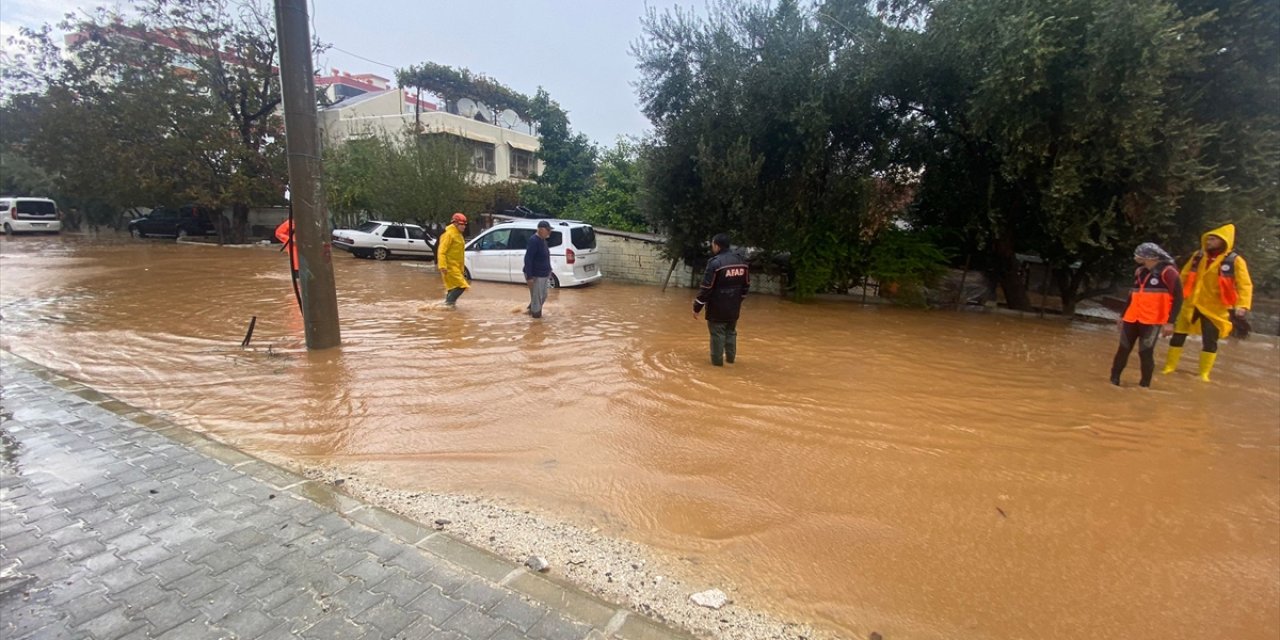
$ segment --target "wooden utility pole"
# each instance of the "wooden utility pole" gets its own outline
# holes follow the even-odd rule
[[[313,350],[326,349],[340,345],[340,337],[335,284],[331,256],[331,231],[319,183],[320,165],[315,90],[306,0],[274,0],[279,48],[290,191],[294,220],[294,240],[297,244],[301,302],[307,348]]]

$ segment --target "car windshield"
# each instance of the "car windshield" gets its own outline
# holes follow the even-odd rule
[[[356,227],[355,230],[366,233],[374,233],[381,225],[377,222],[368,221],[370,222],[365,222]]]
[[[570,232],[573,245],[580,250],[596,249],[596,239],[593,227],[589,226],[572,228]]]

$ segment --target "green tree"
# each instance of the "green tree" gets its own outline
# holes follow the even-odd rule
[[[464,146],[443,136],[415,136],[407,132],[401,138],[377,137],[355,140],[326,149],[324,183],[328,203],[333,213],[349,224],[364,216],[393,221],[411,221],[423,224],[446,221],[452,212],[460,210],[468,194],[470,175],[469,154]]]
[[[1213,189],[1212,169],[1198,152],[1212,137],[1214,125],[1195,119],[1182,91],[1185,76],[1198,70],[1205,50],[1196,30],[1201,20],[1184,18],[1170,2],[1127,3],[1116,0],[955,0],[931,3],[923,30],[898,28],[886,41],[903,55],[900,63],[885,65],[898,117],[919,122],[926,149],[919,212],[926,222],[970,230],[1013,307],[1026,308],[1031,304],[1018,270],[1017,252],[1038,253],[1053,267],[1065,310],[1070,311],[1090,277],[1116,273],[1119,261],[1139,239],[1171,237],[1179,228],[1179,214],[1189,194]]]
[[[282,204],[286,173],[281,119],[276,111],[280,101],[274,22],[267,7],[254,1],[147,0],[134,6],[136,19],[102,9],[59,25],[77,36],[64,57],[54,42],[51,27],[25,31],[27,45],[14,68],[4,70],[6,85],[32,90],[24,107],[32,122],[22,143],[41,167],[55,175],[65,193],[102,202],[116,210],[131,206],[188,202],[233,211],[231,235],[237,242],[246,236],[249,207]]]
[[[807,296],[851,275],[858,263],[873,174],[889,180],[893,170],[876,154],[875,103],[858,70],[865,48],[858,45],[858,27],[802,8],[797,1],[770,3],[718,3],[704,19],[683,10],[651,11],[644,21],[644,38],[632,49],[642,74],[639,89],[642,108],[655,128],[654,138],[645,146],[642,200],[645,211],[668,237],[668,255],[694,263],[705,257],[706,240],[715,232],[728,231],[743,243],[769,252],[789,252],[798,296]],[[868,19],[867,11],[849,6],[844,17]]]
[[[529,104],[529,115],[537,123],[540,146],[537,156],[545,165],[533,184],[522,189],[521,197],[525,204],[533,209],[563,216],[592,189],[598,151],[583,133],[573,133],[566,112],[544,90],[540,88]]]
[[[590,189],[565,210],[565,217],[572,217],[602,227],[619,230],[641,232],[647,230],[648,224],[638,205],[640,176],[639,157],[640,147],[636,142],[621,137],[614,147],[604,150],[599,159]]]

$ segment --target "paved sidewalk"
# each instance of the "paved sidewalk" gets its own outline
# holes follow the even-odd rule
[[[0,365],[0,639],[30,638],[357,638],[547,640],[618,637],[627,640],[662,640],[687,636],[419,524],[374,507],[128,406],[3,351]]]

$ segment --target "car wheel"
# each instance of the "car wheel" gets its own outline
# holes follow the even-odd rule
[[[9,223],[4,223],[3,228],[4,234],[7,236],[13,236],[14,231],[12,227]]]
[[[557,276],[551,273],[549,281],[551,288],[560,288],[560,283]]]
[[[463,276],[464,274],[464,279],[469,282],[473,279],[472,278],[470,271],[468,269],[464,267]]]
[[[386,260],[390,256],[390,252],[384,247],[376,247],[373,251],[373,258],[376,260]]]

